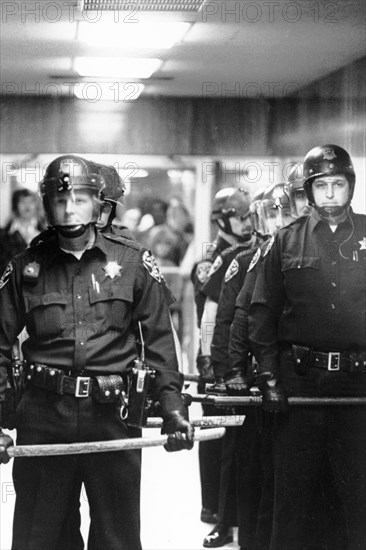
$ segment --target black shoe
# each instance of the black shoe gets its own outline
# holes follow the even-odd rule
[[[217,524],[214,528],[205,538],[203,542],[203,547],[208,548],[215,548],[220,547],[233,542],[233,537],[231,529],[228,527]]]
[[[211,509],[203,508],[202,507],[200,518],[201,522],[209,523],[213,524],[217,523],[218,519],[218,515],[210,510]]]

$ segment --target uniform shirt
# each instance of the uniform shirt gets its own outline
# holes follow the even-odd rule
[[[226,272],[222,286],[219,300],[211,349],[211,356],[216,377],[223,376],[229,369],[229,360],[228,349],[231,324],[233,320],[235,309],[235,304],[238,294],[244,283],[248,269],[254,254],[254,248],[249,248],[239,253],[230,264]]]
[[[208,277],[212,265],[216,258],[220,255],[222,251],[229,247],[229,243],[220,236],[218,240],[213,243],[213,247],[207,251],[202,260],[196,263],[193,267],[191,274],[191,278],[194,288],[194,298],[196,306],[197,320],[198,328],[201,328],[201,322],[206,296],[201,291]]]
[[[23,344],[23,355],[28,362],[45,364],[78,374],[92,375],[117,373],[123,375],[131,369],[139,352],[137,344],[139,337],[138,322],[140,322],[145,345],[146,360],[149,366],[156,370],[156,387],[158,394],[163,389],[178,394],[181,389],[181,375],[178,371],[177,360],[168,309],[168,305],[173,300],[151,255],[136,243],[118,236],[97,233],[95,242],[92,248],[84,252],[80,260],[60,249],[55,236],[21,253],[9,265],[0,281],[0,305],[2,313],[0,321],[0,399],[4,392],[6,380],[6,370],[10,367],[12,344],[25,325],[29,336]]]
[[[219,255],[215,259],[208,274],[208,277],[201,290],[201,294],[206,298],[209,298],[218,304],[222,285],[224,280],[225,274],[230,264],[240,251],[252,249],[252,243],[235,243],[235,244],[227,248]]]
[[[236,298],[234,315],[230,329],[229,350],[229,369],[243,369],[246,374],[248,363],[248,355],[251,351],[248,332],[248,314],[256,279],[258,266],[262,260],[268,244],[266,241],[258,248],[253,257],[247,270],[243,284],[238,293]]]
[[[336,352],[366,350],[366,216],[350,212],[346,220],[338,225],[334,233],[329,226],[314,210],[309,216],[300,218],[278,232],[267,248],[267,254],[259,269],[249,314],[249,330],[255,353],[261,369],[276,371],[280,346],[294,344],[308,346],[317,351]]]

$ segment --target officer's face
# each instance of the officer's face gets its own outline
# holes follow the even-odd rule
[[[77,190],[73,191],[69,191],[57,194],[51,198],[50,204],[53,215],[54,225],[65,226],[69,226],[87,224],[91,222],[93,218],[93,214],[94,204],[92,195],[86,191]]]
[[[233,234],[237,236],[242,237],[247,235],[251,235],[251,222],[250,217],[249,215],[245,217],[241,216],[234,216],[229,218]]]
[[[310,211],[310,209],[305,192],[304,190],[298,189],[300,190],[295,190],[293,194],[293,201],[294,203],[297,216],[301,216],[308,215]]]
[[[327,212],[331,214],[334,208],[345,206],[348,200],[350,190],[348,181],[345,175],[341,174],[331,176],[322,176],[315,178],[312,184],[312,188],[315,205],[319,208],[323,208]]]

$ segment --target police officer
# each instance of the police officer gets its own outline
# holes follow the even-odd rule
[[[349,155],[342,147],[327,144],[311,150],[304,159],[304,188],[313,210],[309,216],[302,217],[278,232],[259,269],[249,313],[249,334],[264,382],[261,386],[264,410],[275,413],[274,435],[275,477],[274,525],[270,550],[303,550],[309,542],[309,536],[318,518],[311,518],[311,509],[321,467],[328,459],[345,517],[347,550],[360,550],[365,547],[366,535],[366,408],[358,405],[323,407],[293,407],[288,411],[288,396],[324,397],[329,396],[345,397],[366,396],[366,216],[354,213],[350,205],[355,187],[355,172]]]
[[[218,231],[215,241],[202,250],[202,257],[195,264],[191,273],[191,280],[193,284],[198,326],[200,330],[206,297],[201,291],[206,281],[213,263],[220,253],[231,245],[234,241],[230,234],[231,229],[224,220],[226,209],[225,205],[230,196],[237,190],[233,187],[228,187],[219,190],[214,197],[211,209],[211,221],[217,225]],[[200,520],[208,523],[216,523],[219,504],[220,457],[222,444],[221,439],[199,443],[199,459],[202,506]],[[197,361],[197,368],[200,375],[200,380],[197,387],[200,393],[204,393],[206,382],[214,382],[214,377],[210,359],[202,358],[201,346],[199,346]],[[217,409],[209,405],[203,405],[204,415],[217,415]]]
[[[248,338],[246,305],[250,300],[251,292],[254,285],[256,269],[271,234],[280,224],[284,225],[292,221],[289,197],[286,184],[272,184],[260,193],[252,210],[256,215],[252,217],[255,234],[265,242],[257,250],[249,265],[240,260],[240,255],[234,260],[228,270],[226,277],[228,281],[223,287],[220,299],[217,320],[220,316],[220,324],[225,326],[230,322],[229,337],[222,339],[222,347],[226,338],[226,368],[223,374],[228,395],[250,395],[250,388],[255,382]],[[251,406],[243,411],[246,416],[243,426],[237,429],[234,451],[237,474],[238,543],[241,549],[260,550],[268,550],[272,519],[273,499],[273,492],[271,450],[271,425],[267,416],[258,414]],[[225,300],[227,304],[225,310],[231,314],[222,319],[221,308],[221,300]],[[216,342],[216,326],[213,341]],[[235,264],[236,260],[238,263],[237,270]]]
[[[24,325],[30,337],[23,343],[23,354],[28,366],[28,384],[17,410],[18,444],[65,443],[129,438],[140,434],[140,430],[129,426],[121,416],[122,396],[138,352],[138,340],[143,334],[147,362],[155,372],[155,394],[161,404],[164,433],[172,434],[165,448],[170,452],[193,446],[193,429],[187,418],[181,395],[182,375],[178,372],[176,355],[168,308],[171,298],[152,256],[135,243],[121,237],[96,232],[95,223],[99,216],[104,182],[94,163],[75,156],[62,156],[50,163],[39,188],[49,224],[56,229],[56,236],[20,254],[9,264],[0,281],[1,310],[10,314],[2,315],[0,323],[0,400],[4,398],[6,372],[9,367],[11,346]],[[89,501],[93,528],[93,544],[96,548],[121,549],[141,548],[139,529],[140,450],[123,452],[69,456],[15,459],[13,473],[17,497],[14,515],[13,550],[28,549],[46,550],[57,547],[76,483],[84,482]],[[5,463],[9,458],[6,450],[12,443],[10,437],[0,432],[0,460]]]
[[[253,239],[250,215],[250,195],[243,187],[235,190],[233,194],[229,196],[221,208],[221,219],[222,229],[232,245],[224,250],[221,254],[217,256],[211,267],[207,280],[203,286],[201,292],[205,299],[201,325],[201,343],[202,353],[198,358],[198,367],[204,365],[218,386],[222,385],[222,378],[220,371],[219,361],[217,361],[215,374],[211,353],[211,346],[214,329],[216,325],[216,316],[221,289],[226,272],[232,260],[241,252],[246,252],[249,256],[253,251]],[[221,444],[219,507],[218,522],[209,534],[205,537],[203,545],[207,547],[218,547],[232,541],[230,526],[236,525],[237,521],[235,494],[235,468],[233,463],[232,442],[233,438],[229,435]]]

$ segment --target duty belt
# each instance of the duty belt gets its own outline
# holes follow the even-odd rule
[[[27,364],[27,381],[31,384],[39,388],[62,395],[67,394],[72,395],[78,398],[86,398],[91,396],[100,402],[104,402],[113,401],[120,398],[120,396],[123,391],[123,381],[120,375],[112,375],[91,377],[85,376],[67,376],[64,370],[37,363],[32,364]]]
[[[292,350],[295,361],[298,364],[302,363],[305,355],[310,367],[321,368],[333,372],[341,371],[353,373],[366,373],[366,352],[320,352],[308,347],[296,345],[292,345]]]

